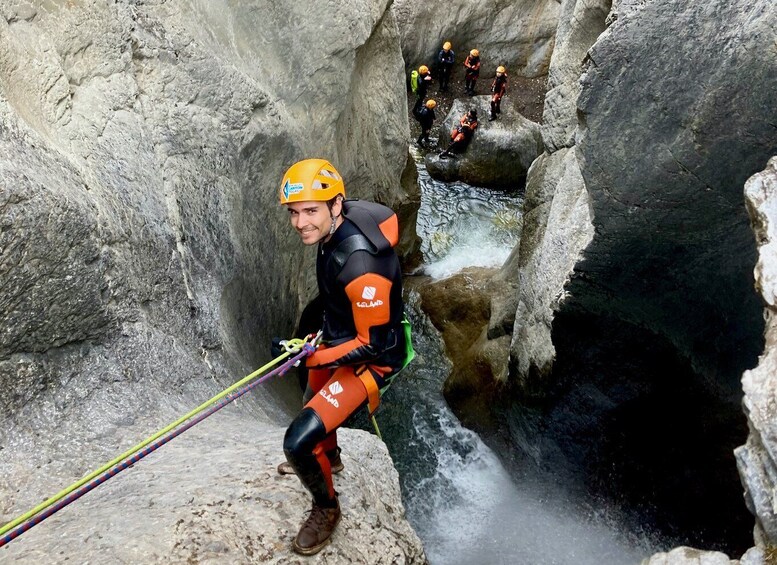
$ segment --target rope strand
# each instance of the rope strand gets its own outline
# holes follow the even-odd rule
[[[274,376],[284,374],[304,357],[308,356],[314,352],[319,336],[317,335],[308,343],[309,336],[304,340],[289,340],[286,352],[231,386],[179,419],[103,466],[26,513],[5,525],[0,531],[0,535],[5,534],[17,526],[22,525],[0,539],[0,548],[6,544],[128,467],[241,396],[250,390]],[[296,351],[300,352],[266,375],[249,384],[244,384]],[[187,425],[181,426],[185,421]]]

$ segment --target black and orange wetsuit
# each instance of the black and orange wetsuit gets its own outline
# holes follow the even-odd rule
[[[404,311],[400,263],[393,248],[398,243],[398,220],[393,211],[383,205],[347,199],[343,204],[344,220],[329,241],[319,244],[317,258],[318,299],[323,306],[323,344],[307,359],[309,400],[287,430],[284,442],[286,457],[314,498],[314,503],[320,506],[334,506],[335,497],[328,455],[337,449],[336,429],[367,403],[373,412],[379,401],[379,391],[390,377],[404,366],[406,351],[402,322]]]
[[[473,95],[475,94],[476,83],[478,79],[481,65],[480,58],[472,55],[468,55],[464,62],[465,70],[465,89],[468,94]]]
[[[501,76],[496,76],[493,81],[491,87],[492,96],[491,101],[491,118],[494,119],[501,113],[501,98],[505,95],[507,86],[507,77],[506,73],[502,73]]]

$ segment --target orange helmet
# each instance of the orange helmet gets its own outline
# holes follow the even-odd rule
[[[419,74],[423,75],[428,73],[429,71],[428,67],[425,65],[421,65],[418,70]]]
[[[477,49],[473,49],[470,51],[470,55],[474,57],[479,57],[479,50]]]
[[[451,49],[452,45],[449,41],[445,41],[443,45],[443,50],[445,50],[447,51]]]
[[[306,159],[296,163],[287,170],[283,177],[279,192],[281,204],[288,204],[294,202],[319,201],[328,201],[340,194],[345,198],[345,190],[342,178],[335,168],[325,159]]]
[[[505,67],[500,65],[500,66],[497,67],[496,72],[497,73],[499,73],[504,74],[506,71]]]
[[[435,100],[434,99],[430,99],[426,102],[425,106],[429,109],[433,109],[435,108],[437,104]]]

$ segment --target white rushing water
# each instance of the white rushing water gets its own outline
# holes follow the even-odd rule
[[[445,183],[430,178],[424,167],[419,165],[419,182],[422,187],[421,205],[419,209],[417,231],[422,240],[421,250],[425,261],[423,272],[437,279],[444,278],[470,266],[495,267],[502,265],[520,236],[522,196],[470,186],[463,183]]]
[[[417,306],[417,296],[411,292],[407,305],[415,330],[414,343],[422,363],[411,364],[400,383],[392,388],[381,419],[384,435],[400,475],[408,517],[422,539],[431,565],[471,564],[552,565],[635,564],[659,549],[645,534],[623,531],[609,516],[609,510],[573,500],[553,478],[531,471],[519,478],[511,477],[496,454],[474,433],[462,426],[445,402],[440,389],[451,367],[441,350],[441,339]],[[507,258],[520,233],[521,196],[493,192],[459,183],[447,184],[432,180],[419,164],[419,178],[423,192],[418,227],[426,263],[424,273],[440,279],[468,266],[499,266]]]

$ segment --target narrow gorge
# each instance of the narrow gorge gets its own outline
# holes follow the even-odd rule
[[[361,420],[343,432],[343,521],[317,563],[522,563],[769,564],[777,552],[777,385],[774,363],[774,226],[777,219],[777,14],[772,0],[685,2],[677,0],[492,0],[439,4],[409,0],[356,0],[346,3],[210,0],[1,0],[0,10],[0,402],[0,522],[7,523],[267,362],[271,337],[292,334],[302,309],[315,292],[315,252],[299,243],[276,199],[282,171],[298,159],[323,156],[338,167],[351,197],[379,201],[397,211],[408,306],[421,353],[378,412],[385,443]],[[289,547],[310,498],[298,481],[276,475],[285,428],[301,404],[294,377],[271,381],[1,549],[0,562],[301,563]],[[467,154],[452,164],[414,146],[407,80],[411,69],[431,63],[444,40],[452,41],[457,56],[450,96],[442,97],[434,129],[439,147],[464,109],[479,107],[482,123]],[[496,64],[507,66],[510,82],[501,121],[487,122],[489,85]],[[455,552],[440,517],[466,520],[486,516],[468,547]],[[461,61],[471,47],[479,47],[484,61],[477,97],[463,95]],[[519,87],[540,84],[543,113],[528,120]],[[455,474],[434,473],[444,448]],[[431,264],[467,242],[469,255]]]

